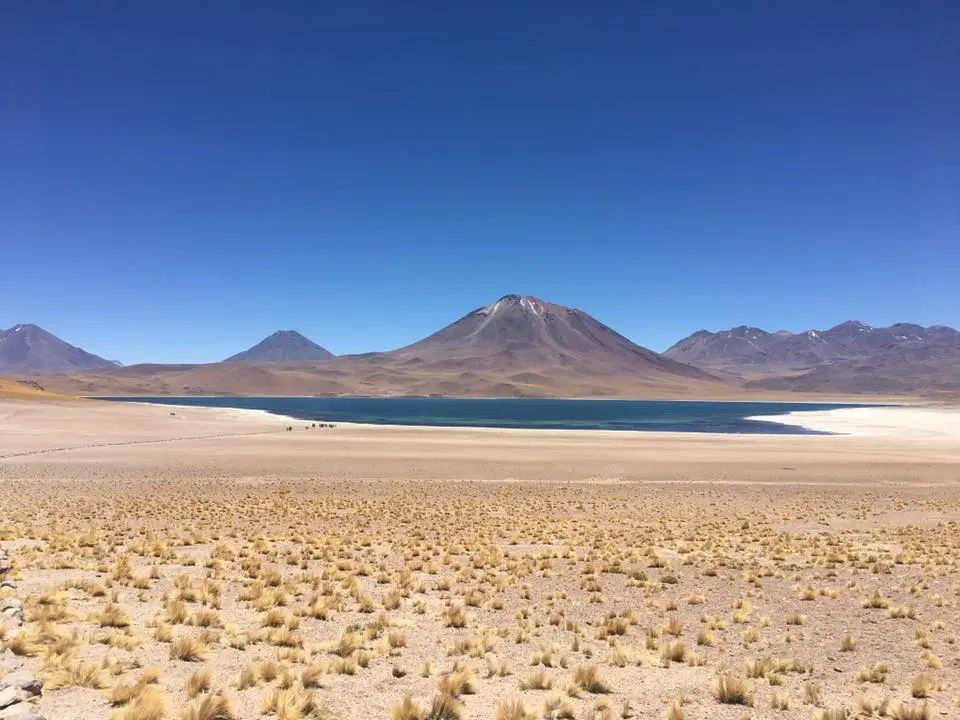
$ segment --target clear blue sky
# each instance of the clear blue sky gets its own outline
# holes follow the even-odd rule
[[[122,361],[216,361],[281,328],[295,328],[337,353],[387,349],[407,344],[506,293],[530,294],[586,310],[637,342],[660,351],[691,331],[745,324],[799,330],[854,318],[878,325],[901,321],[960,325],[960,7],[955,0],[804,2],[379,2],[45,1],[0,4],[0,327],[32,321],[93,352]]]

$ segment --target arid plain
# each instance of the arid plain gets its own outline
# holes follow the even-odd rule
[[[232,411],[94,402],[0,400],[0,540],[13,586],[0,589],[0,604],[22,603],[22,621],[10,614],[0,624],[5,648],[0,672],[28,672],[43,681],[42,693],[28,702],[49,718],[429,718],[733,718],[958,717],[960,692],[960,444],[954,436],[722,436],[595,432],[422,429],[349,426],[322,429],[284,419]]]

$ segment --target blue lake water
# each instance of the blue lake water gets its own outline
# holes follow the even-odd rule
[[[818,434],[798,427],[745,419],[752,416],[774,416],[796,411],[829,410],[857,405],[821,403],[660,401],[528,399],[466,399],[403,397],[393,398],[351,397],[165,397],[118,397],[105,399],[120,401],[150,402],[174,405],[256,409],[309,421],[346,422],[400,425],[552,429],[583,429],[760,434]]]

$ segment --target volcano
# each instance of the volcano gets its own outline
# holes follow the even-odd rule
[[[613,374],[664,375],[707,380],[715,379],[708,373],[638,345],[581,310],[547,302],[533,296],[507,295],[489,305],[478,308],[433,334],[413,344],[384,355],[396,360],[472,370],[489,370],[508,371],[522,368],[546,371],[553,369],[575,370],[587,374],[609,375]]]
[[[270,362],[293,361],[316,361],[330,359],[335,355],[294,330],[281,330],[272,334],[250,348],[228,358],[223,362]]]
[[[0,330],[0,372],[9,373],[59,373],[114,368],[119,364],[100,357],[68,343],[37,325],[31,324],[18,324],[6,330]]]

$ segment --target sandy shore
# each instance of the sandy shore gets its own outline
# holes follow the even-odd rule
[[[954,428],[955,410],[910,408],[873,408],[801,413],[804,426],[839,432],[849,431],[855,423],[818,426],[814,417],[852,414],[862,424],[854,434],[836,436],[733,435],[575,430],[543,430],[385,426],[342,423],[334,430],[309,429],[311,423],[255,410],[86,401],[39,403],[24,401],[0,401],[0,460],[35,457],[33,462],[86,463],[101,461],[117,467],[160,466],[173,459],[181,466],[204,465],[208,457],[219,453],[219,468],[249,469],[254,474],[281,466],[296,474],[317,469],[362,477],[401,478],[416,467],[416,477],[498,480],[613,480],[715,477],[720,468],[730,481],[741,482],[746,478],[737,469],[754,468],[775,483],[798,464],[807,469],[805,480],[813,483],[826,476],[837,482],[846,476],[844,469],[863,463],[887,463],[891,469],[916,462],[920,453],[926,462],[953,462],[960,457],[960,447],[951,433],[935,431],[934,424]],[[892,434],[897,421],[890,417],[910,419],[926,433],[905,426],[898,436]],[[887,431],[881,436],[870,434],[866,417]]]
[[[454,709],[444,717],[483,720],[520,717],[761,718],[807,720],[822,711],[856,710],[886,702],[892,718],[929,704],[929,717],[953,717],[960,692],[956,590],[960,585],[960,443],[948,432],[956,411],[903,408],[851,409],[859,435],[738,435],[436,428],[347,425],[326,429],[256,411],[97,402],[0,401],[0,549],[10,554],[12,587],[0,588],[0,602],[22,601],[23,612],[0,622],[0,680],[10,668],[37,675],[46,684],[33,705],[56,720],[203,717],[201,703],[221,697],[235,719],[312,717],[333,720],[385,719],[409,697],[405,720],[420,719],[439,697]],[[723,702],[715,686],[718,676],[741,682],[751,707]],[[503,703],[515,699],[527,712],[508,714]]]

